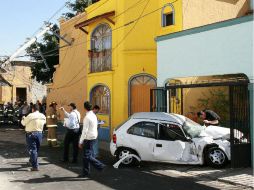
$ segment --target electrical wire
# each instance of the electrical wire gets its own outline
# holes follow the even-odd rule
[[[163,7],[160,7],[152,11],[145,14],[139,18],[137,18],[133,20],[132,20],[127,23],[116,28],[112,29],[112,33],[113,32],[120,29],[128,26],[132,24],[145,17],[149,16],[154,13],[162,9],[165,6],[161,6]],[[84,42],[78,43],[74,45],[71,46],[73,47],[85,44],[86,43],[91,41],[92,40],[87,40]],[[174,3],[180,0],[176,0],[170,3]],[[66,46],[62,47],[58,48],[61,49],[65,48]],[[55,51],[58,50],[58,49],[55,49]],[[44,52],[47,53],[49,52]],[[51,51],[53,51],[52,49]]]
[[[119,46],[129,35],[135,28],[138,23],[137,21],[136,23],[134,25],[127,33],[123,38],[112,50],[112,52],[119,47]],[[147,3],[146,3],[137,20],[138,22],[139,20],[142,16],[150,1],[151,0],[147,0]],[[59,89],[69,87],[69,86],[74,84],[76,83],[70,84],[68,84],[68,83],[60,87],[56,87],[55,89]],[[82,70],[82,68],[79,73],[72,78],[74,79],[79,75]],[[79,80],[75,82],[77,82],[86,77],[85,75]]]
[[[135,28],[137,22],[141,19],[154,13],[158,11],[159,10],[160,10],[165,6],[163,6],[145,14],[144,15],[142,14],[137,18],[123,25],[112,30],[112,32],[117,30],[128,26],[134,23],[136,24],[130,29],[130,30],[125,37],[121,40],[119,44],[118,44],[112,49],[115,50],[127,37]],[[68,85],[65,84],[65,85],[58,87],[54,88],[50,88],[53,90],[65,88],[71,86],[75,84],[79,81],[86,77],[86,74],[76,81],[72,83],[70,83],[74,80],[71,80],[67,83]],[[92,40],[87,40],[87,41],[76,44],[71,47],[73,47],[81,45],[86,43]],[[61,47],[55,50],[51,50],[50,52],[44,52],[44,54],[50,53],[54,51],[59,50],[66,47],[66,46],[62,47]],[[74,79],[81,73],[79,72],[72,78]],[[74,23],[76,23],[82,18],[80,18]],[[178,1],[178,0],[173,1],[175,2],[170,2],[173,3],[174,3]],[[127,10],[131,10],[130,9],[129,7],[126,11],[127,13]],[[139,3],[143,2],[142,1],[142,0],[138,2]],[[93,11],[99,8],[98,6],[97,8],[93,10]],[[105,2],[104,3],[104,4],[109,1],[109,0]],[[120,13],[119,15],[123,14],[124,13]],[[144,12],[145,8],[144,10],[141,12]],[[149,2],[151,0],[147,1]],[[135,5],[131,6],[134,7],[134,6]],[[92,12],[91,10],[90,14]],[[116,18],[118,16],[117,14]],[[66,51],[68,51],[67,49]],[[147,4],[148,6],[148,3]],[[82,69],[81,70],[82,72]]]
[[[113,19],[117,18],[121,16],[133,8],[134,8],[139,4],[144,2],[148,0],[141,0],[131,6],[127,8],[127,9],[115,16],[114,17]],[[43,52],[43,56],[44,55],[48,53],[51,53],[60,49],[67,47],[68,46],[62,46],[64,47],[60,47],[46,52]],[[104,3],[95,9],[94,9],[91,11],[86,14],[89,14],[96,10],[107,2],[109,1],[109,0],[105,2]],[[74,25],[80,20],[81,20],[81,18],[77,20]],[[116,29],[118,29],[122,28],[120,27],[118,28]],[[87,41],[83,43],[85,43],[90,41]],[[123,25],[124,26],[127,24]]]

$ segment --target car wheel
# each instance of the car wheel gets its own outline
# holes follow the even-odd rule
[[[216,168],[220,168],[226,165],[228,160],[226,154],[225,155],[224,151],[217,147],[212,147],[211,149],[210,147],[206,153],[205,157],[206,159],[206,163],[210,166]]]
[[[137,155],[133,150],[126,148],[121,148],[117,153],[117,159],[119,160],[123,158],[128,155],[132,154]],[[137,161],[134,157],[129,157],[125,159],[122,162],[122,164],[126,166],[130,166],[136,164],[136,160]]]

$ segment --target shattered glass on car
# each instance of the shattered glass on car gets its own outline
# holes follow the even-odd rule
[[[195,122],[188,118],[186,118],[186,120],[183,126],[183,129],[184,131],[189,137],[194,138],[199,137],[201,133],[205,128],[205,126],[201,126],[201,125]]]

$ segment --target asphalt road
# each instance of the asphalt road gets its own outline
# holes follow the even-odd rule
[[[191,189],[200,190],[231,189],[235,186],[223,186],[218,182],[210,183],[209,179],[203,180],[186,175],[186,176],[173,171],[168,173],[162,172],[157,172],[159,167],[161,170],[166,169],[172,166],[167,164],[143,163],[141,166],[128,168],[122,167],[118,169],[114,169],[112,166],[115,162],[114,158],[107,152],[101,151],[100,160],[104,162],[108,167],[102,172],[99,172],[93,169],[89,178],[83,179],[75,177],[81,172],[81,154],[80,157],[79,164],[64,164],[60,162],[62,156],[63,150],[62,146],[55,148],[49,148],[46,143],[44,137],[44,141],[40,151],[40,172],[28,172],[29,168],[26,163],[28,162],[25,144],[24,131],[16,128],[8,128],[0,128],[0,189],[3,190],[28,190],[32,189],[41,190],[45,190],[49,189],[56,190],[63,190],[67,189],[80,190],[110,189],[129,190],[139,189],[150,190],[148,189],[183,190]],[[182,166],[183,168],[190,167],[197,167],[195,166]]]

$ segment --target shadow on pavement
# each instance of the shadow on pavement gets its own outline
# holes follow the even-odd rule
[[[87,179],[78,178],[70,177],[55,177],[53,178],[48,175],[43,175],[43,177],[41,178],[36,178],[25,180],[14,180],[9,182],[16,182],[29,183],[34,184],[39,183],[43,183],[60,182],[77,181],[83,181],[81,182],[87,181],[92,179],[87,178]]]
[[[49,164],[59,166],[55,168],[59,171],[59,176],[66,170],[68,170],[77,175],[81,172],[81,154],[80,156],[79,165],[63,164],[60,161],[63,152],[62,147],[50,148],[46,145],[44,140],[44,143],[40,150],[39,154],[47,163],[41,165],[45,168],[38,173],[38,175],[32,175],[29,179],[19,179],[10,181],[16,183],[35,184],[46,183],[61,182],[61,183],[73,181],[82,185],[85,181],[93,181],[106,186],[111,189],[127,190],[140,189],[163,189],[167,190],[172,189],[193,189],[212,190],[217,189],[201,184],[197,183],[197,181],[190,177],[183,177],[171,176],[155,173],[148,169],[143,167],[139,168],[139,167],[115,169],[111,166],[115,163],[113,157],[107,152],[101,152],[101,160],[109,166],[101,173],[93,170],[92,171],[90,178],[86,179],[71,177],[66,176],[62,177],[54,176],[48,165]],[[12,132],[8,132],[10,135],[3,138],[3,135],[0,139],[0,155],[6,159],[17,158],[24,158],[28,156],[24,151],[26,147],[23,133],[19,131],[18,133],[12,135]],[[12,160],[12,161],[5,163],[11,167],[6,167],[0,168],[0,172],[19,171],[28,171],[23,169],[27,167],[26,163],[19,160],[16,162]],[[42,174],[41,178],[37,176]],[[163,167],[167,167],[166,163]]]

